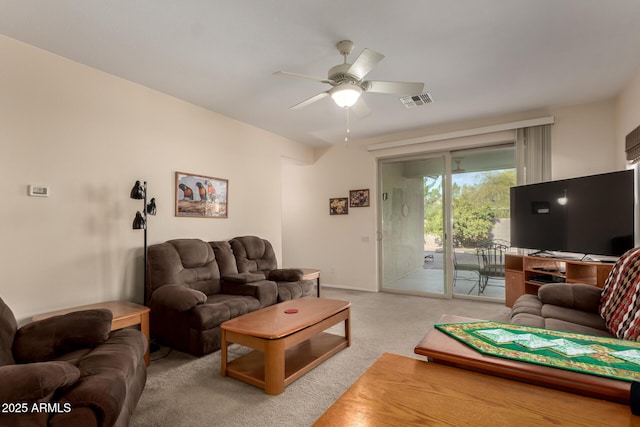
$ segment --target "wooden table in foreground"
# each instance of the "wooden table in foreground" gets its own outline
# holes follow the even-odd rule
[[[624,403],[629,403],[631,383],[623,381],[556,368],[502,358],[483,354],[442,332],[433,328],[414,349],[415,353],[428,357],[430,361],[504,377],[510,379],[517,380],[602,399]],[[480,320],[444,314],[437,323],[452,323],[475,322]]]
[[[150,309],[145,306],[126,301],[111,301],[106,302],[75,307],[51,312],[33,316],[32,320],[36,321],[59,315],[67,314],[72,312],[95,309],[107,309],[111,311],[113,315],[111,330],[116,330],[135,325],[140,325],[140,329],[147,339],[147,350],[145,354],[145,360],[146,366],[149,366],[149,345],[150,341],[149,330],[149,315]]]
[[[458,426],[537,426],[544,425],[583,426],[640,426],[640,417],[633,416],[628,406],[564,392],[421,360],[385,353],[314,423],[315,427],[328,426],[352,427],[361,426],[416,426],[433,425]]]
[[[350,302],[337,300],[309,297],[296,299],[278,304],[232,319],[221,324],[221,376],[227,375],[263,389],[268,394],[279,394],[285,391],[285,387],[336,353],[350,345]],[[252,348],[257,350],[228,362],[227,345],[231,342]],[[345,332],[344,336],[323,332],[330,327],[344,321],[345,325]],[[294,313],[286,313],[291,310],[298,310]]]

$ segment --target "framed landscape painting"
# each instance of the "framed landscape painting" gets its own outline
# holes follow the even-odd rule
[[[228,180],[224,179],[181,172],[175,172],[175,215],[179,217],[228,218]]]

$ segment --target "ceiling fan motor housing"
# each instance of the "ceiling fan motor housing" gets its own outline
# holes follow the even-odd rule
[[[328,73],[328,79],[333,81],[339,84],[345,82],[345,81],[354,82],[354,83],[358,81],[357,77],[352,75],[347,72],[351,66],[351,64],[343,64],[337,65],[331,68]]]

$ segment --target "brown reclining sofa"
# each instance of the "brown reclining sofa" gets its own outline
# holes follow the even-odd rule
[[[160,343],[197,356],[201,356],[220,349],[220,323],[230,319],[286,300],[312,295],[314,281],[302,280],[302,271],[298,269],[278,269],[273,248],[268,241],[255,236],[243,236],[227,241],[214,241],[208,242],[198,239],[177,239],[149,246],[148,253],[146,293],[147,297],[146,305],[150,307],[150,336]]]

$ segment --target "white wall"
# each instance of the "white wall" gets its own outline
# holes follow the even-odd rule
[[[625,136],[640,125],[640,69],[634,77],[625,87],[618,99],[616,105],[616,147],[615,152],[617,156],[616,158],[618,163],[621,167],[626,164],[625,147]]]
[[[376,243],[373,238],[378,228],[377,199],[376,156],[396,156],[447,149],[464,148],[495,142],[503,142],[514,136],[513,132],[500,132],[493,135],[482,135],[455,140],[440,141],[374,152],[367,152],[367,145],[432,135],[548,116],[556,117],[552,132],[553,159],[552,164],[553,180],[624,169],[624,163],[619,163],[620,147],[616,145],[616,103],[612,99],[589,104],[559,108],[549,108],[453,125],[440,126],[400,135],[381,137],[371,141],[351,142],[349,149],[340,143],[319,154],[319,159],[312,165],[286,167],[284,173],[284,207],[283,220],[284,258],[300,266],[313,266],[322,269],[322,281],[328,285],[371,291],[377,291],[379,287],[379,275]],[[349,215],[341,217],[328,216],[328,197],[348,196],[348,189],[371,188],[372,208],[350,210]],[[364,236],[371,236],[365,244],[360,240]]]
[[[130,190],[136,180],[148,180],[149,195],[157,198],[158,215],[149,219],[149,243],[155,243],[174,238],[195,237],[207,240],[224,240],[238,235],[253,234],[269,239],[282,260],[282,209],[281,156],[305,162],[313,161],[313,151],[299,144],[127,81],[4,37],[0,37],[0,193],[3,197],[0,219],[0,269],[3,275],[0,294],[21,321],[35,314],[55,309],[114,299],[142,301],[142,259],[143,231],[130,229],[135,212],[142,209],[142,201],[129,199]],[[174,175],[176,171],[186,172],[229,179],[229,219],[179,218],[174,216]],[[50,186],[51,196],[47,198],[27,197],[27,184]]]
[[[364,290],[375,290],[377,284],[375,207],[377,203],[375,179],[375,163],[372,156],[361,147],[341,144],[326,151],[316,153],[319,157],[314,164],[309,166],[287,165],[283,171],[284,194],[283,205],[283,258],[288,266],[321,268],[321,282],[335,286]],[[350,208],[348,215],[329,215],[329,198],[348,197],[349,190],[370,189],[370,207]]]
[[[620,153],[615,148],[616,129],[615,122],[615,104],[614,100],[554,109],[555,123],[552,127],[552,179],[563,179],[608,172],[625,168],[619,166],[617,160]]]
[[[616,108],[616,152],[618,164],[631,168],[632,166],[627,165],[625,150],[625,142],[626,136],[640,125],[640,69],[634,77],[626,86],[617,101]],[[640,184],[640,180],[636,179],[636,201],[635,224],[636,235],[635,236],[635,246],[640,245],[640,233],[637,232],[640,230],[640,210],[638,207],[638,199]],[[636,171],[636,178],[638,178],[638,165],[636,162],[633,167]]]

